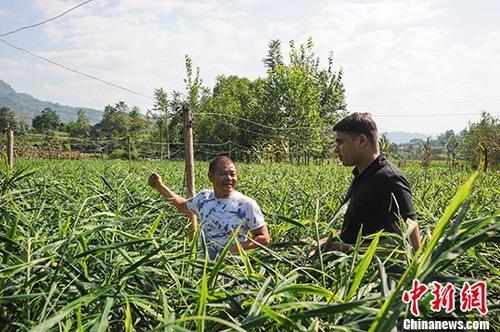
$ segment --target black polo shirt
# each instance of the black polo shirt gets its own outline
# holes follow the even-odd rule
[[[396,232],[395,223],[401,219],[405,220],[408,218],[415,220],[417,216],[412,203],[412,194],[408,182],[399,170],[387,160],[385,156],[379,155],[360,175],[356,167],[353,171],[354,177],[344,202],[350,201],[345,215],[340,237],[344,242],[352,244],[356,242],[357,235],[362,224],[362,235],[367,235],[375,233],[381,230],[385,230],[391,232]]]

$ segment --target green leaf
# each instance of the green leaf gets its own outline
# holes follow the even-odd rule
[[[125,297],[125,314],[124,327],[126,332],[132,332],[133,330],[133,322],[130,305],[127,297]]]
[[[102,289],[95,292],[81,297],[71,302],[62,308],[55,314],[50,318],[40,323],[32,329],[33,332],[40,332],[45,331],[49,329],[58,323],[67,316],[75,309],[81,306],[89,303],[97,299],[108,292],[110,289]]]
[[[226,244],[224,248],[217,258],[217,259],[208,279],[208,285],[211,290],[214,286],[217,276],[228,253],[240,230],[239,226],[233,233],[231,237]]]
[[[93,329],[91,330],[94,332],[102,332],[107,330],[109,326],[109,322],[108,317],[112,306],[114,302],[114,298],[110,297],[107,297],[106,300],[105,304],[104,309],[100,318],[95,324]]]
[[[332,292],[320,286],[311,284],[293,284],[295,285],[290,285],[283,287],[281,287],[273,293],[276,295],[282,293],[289,293],[294,295],[297,294],[305,294],[316,295],[328,298],[334,297],[332,296],[336,295]]]
[[[133,240],[124,242],[114,243],[107,245],[99,246],[74,256],[75,259],[87,256],[93,254],[98,254],[109,251],[115,249],[132,245],[144,242],[151,241],[151,239],[147,238],[148,239]]]
[[[380,236],[380,233],[377,233],[370,245],[363,256],[362,260],[357,266],[354,271],[354,276],[353,281],[345,298],[345,301],[349,301],[358,289],[365,274],[375,254],[378,244]]]
[[[472,191],[472,185],[474,181],[477,177],[479,173],[476,171],[466,182],[465,184],[461,186],[446,209],[443,215],[439,220],[436,225],[433,232],[431,239],[419,261],[417,268],[417,274],[421,271],[431,255],[434,249],[443,235],[446,227],[455,213],[468,197]]]

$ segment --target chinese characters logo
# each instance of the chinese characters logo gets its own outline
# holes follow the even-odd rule
[[[442,284],[438,282],[432,282],[430,287],[414,279],[410,290],[404,291],[402,299],[404,303],[410,304],[410,310],[413,316],[419,316],[420,312],[418,306],[418,302],[429,290],[433,298],[430,302],[431,308],[434,312],[440,312],[443,308],[447,314],[455,311],[455,296],[456,288],[450,283]],[[489,311],[486,304],[487,288],[485,281],[479,281],[471,285],[467,282],[464,283],[459,293],[460,297],[460,310],[463,312],[469,312],[475,309],[477,310],[484,315]]]

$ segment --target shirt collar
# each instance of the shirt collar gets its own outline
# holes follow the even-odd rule
[[[380,154],[364,171],[364,172],[360,174],[356,166],[352,171],[352,174],[357,178],[360,176],[365,176],[373,173],[380,169],[387,162],[387,158],[384,155]]]

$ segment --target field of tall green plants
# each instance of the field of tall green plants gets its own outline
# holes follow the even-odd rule
[[[419,165],[410,165],[402,169],[411,184],[425,242],[415,255],[404,236],[383,240],[379,234],[357,244],[356,249],[349,254],[323,252],[317,260],[308,260],[298,239],[314,240],[327,233],[336,237],[341,224],[341,203],[351,179],[350,169],[333,165],[310,166],[240,164],[238,190],[256,199],[265,214],[272,240],[271,246],[233,256],[226,250],[215,262],[197,259],[194,243],[187,238],[187,218],[178,213],[145,182],[150,171],[157,171],[174,191],[183,194],[184,165],[180,162],[114,161],[102,160],[62,161],[18,161],[12,171],[2,162],[0,173],[0,330],[66,331],[143,330],[179,331],[213,331],[230,330],[281,331],[285,330],[306,331],[390,331],[411,315],[401,296],[415,278],[425,284],[433,281],[450,282],[458,288],[465,282],[486,281],[489,314],[482,316],[477,312],[434,313],[430,308],[430,295],[419,302],[421,317],[445,316],[489,321],[491,330],[500,330],[498,305],[500,298],[499,280],[500,268],[498,204],[500,186],[498,173],[475,173],[471,171],[452,171],[445,165],[431,166],[425,174]],[[206,163],[196,163],[196,189],[209,188]]]

